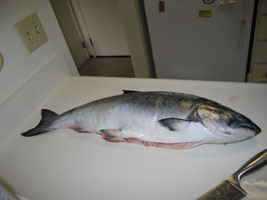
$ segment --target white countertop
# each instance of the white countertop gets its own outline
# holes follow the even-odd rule
[[[54,91],[44,100],[43,105],[30,116],[26,116],[29,121],[23,126],[18,128],[18,132],[4,147],[0,153],[0,177],[5,180],[14,188],[15,192],[30,199],[46,200],[77,199],[125,199],[130,200],[151,199],[155,200],[170,199],[190,200],[198,197],[229,176],[253,155],[267,147],[267,85],[259,84],[194,81],[145,79],[115,78],[88,77],[69,77]],[[110,143],[103,140],[98,135],[77,133],[71,130],[58,130],[51,133],[29,138],[22,137],[20,133],[36,125],[40,119],[40,109],[45,108],[61,113],[69,109],[97,99],[122,93],[122,89],[144,91],[168,91],[189,93],[211,99],[229,107],[249,117],[262,129],[262,133],[252,139],[242,142],[224,145],[208,144],[186,150],[170,150],[125,143]],[[267,185],[267,169],[266,167],[243,179],[242,186],[248,193],[247,199],[257,199],[262,198],[255,195],[255,183],[264,187],[257,190],[257,195],[267,195]]]

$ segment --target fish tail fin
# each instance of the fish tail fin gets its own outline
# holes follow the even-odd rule
[[[22,135],[26,137],[29,137],[41,134],[52,130],[48,128],[59,115],[54,112],[50,110],[44,109],[41,110],[41,115],[42,117],[38,125],[32,129],[29,130],[21,134]]]

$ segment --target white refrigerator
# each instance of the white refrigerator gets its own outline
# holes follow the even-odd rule
[[[144,4],[150,39],[156,74],[157,78],[169,78],[201,80],[228,81],[234,81],[241,82],[245,80],[249,48],[254,5],[254,0],[167,0],[163,1],[155,0],[144,0]]]

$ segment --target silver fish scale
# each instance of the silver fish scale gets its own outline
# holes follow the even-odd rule
[[[183,113],[189,113],[200,104],[205,102],[205,99],[200,98],[193,95],[189,95],[180,93],[164,92],[144,92],[140,93],[133,93],[122,95],[121,96],[121,103],[124,104],[124,103],[130,105],[143,109],[149,109],[164,110],[167,112],[174,113],[178,112]]]
[[[72,112],[76,112],[80,110],[88,109],[92,108],[101,107],[105,105],[108,107],[111,107],[116,105],[122,107],[127,108],[133,111],[147,111],[153,113],[161,113],[161,117],[173,116],[171,117],[185,118],[196,108],[200,105],[214,105],[217,107],[221,107],[225,109],[230,109],[223,106],[213,101],[204,98],[189,94],[168,92],[134,92],[131,93],[113,96],[97,100],[83,105],[77,108],[75,108],[64,113],[63,115],[67,115]]]

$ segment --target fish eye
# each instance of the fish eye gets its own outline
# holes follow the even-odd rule
[[[235,116],[236,119],[242,121],[244,119],[242,115],[238,114]]]

